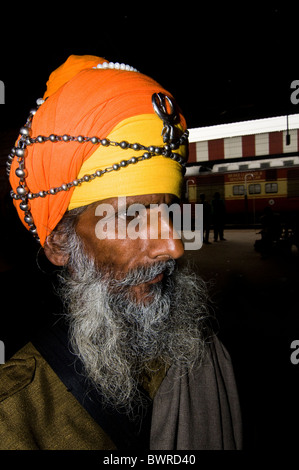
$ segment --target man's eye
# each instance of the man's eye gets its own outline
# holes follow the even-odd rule
[[[127,213],[127,211],[125,210],[121,211],[120,211],[116,213],[116,218],[118,219],[122,219],[122,220],[126,219]]]
[[[142,211],[142,212],[139,211],[131,212],[127,210],[123,210],[123,211],[118,212],[118,218],[122,220],[126,220],[128,222],[135,219],[139,219],[143,218],[146,213],[146,211]]]
[[[127,210],[123,210],[123,211],[118,212],[118,218],[125,220],[126,219],[128,215],[127,214]]]
[[[132,220],[138,216],[138,214],[134,214],[134,215],[129,214],[127,210],[123,210],[125,211],[118,212],[118,217],[119,219],[128,221]]]

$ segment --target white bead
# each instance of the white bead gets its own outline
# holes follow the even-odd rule
[[[105,69],[109,67],[109,63],[108,62],[104,62],[102,65],[103,69]]]
[[[43,104],[44,102],[45,101],[41,98],[40,98],[36,100],[36,104],[39,106]]]

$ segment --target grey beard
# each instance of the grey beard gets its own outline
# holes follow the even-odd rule
[[[190,368],[204,356],[208,314],[207,291],[204,282],[187,269],[179,270],[174,260],[136,269],[120,280],[115,280],[113,271],[108,268],[99,268],[84,252],[78,239],[76,249],[72,248],[69,266],[62,279],[60,294],[67,305],[70,325],[70,337],[72,348],[82,361],[86,375],[102,395],[104,403],[119,409],[126,409],[129,413],[134,406],[142,404],[144,400],[138,389],[139,380],[144,372],[153,372],[160,367],[166,368],[172,364],[179,363]],[[164,273],[163,281],[150,285],[147,297],[142,301],[137,301],[131,293],[130,287],[153,279],[162,272]]]

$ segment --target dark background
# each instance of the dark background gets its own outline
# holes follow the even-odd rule
[[[32,333],[46,321],[48,314],[60,306],[56,298],[48,299],[54,277],[51,268],[16,217],[7,194],[9,189],[4,173],[6,157],[37,98],[43,95],[49,74],[72,54],[92,54],[104,57],[108,60],[128,63],[158,81],[176,97],[186,117],[189,128],[267,117],[298,113],[299,107],[290,102],[291,82],[299,78],[298,63],[298,9],[293,4],[274,2],[270,5],[246,3],[216,4],[205,6],[198,2],[146,4],[130,6],[79,3],[42,6],[38,4],[8,5],[2,12],[0,79],[5,83],[5,105],[0,106],[0,187],[1,209],[0,254],[1,315],[0,338],[5,342],[7,358],[26,342]],[[282,289],[276,313],[276,327],[271,326],[271,310],[267,311],[267,294],[272,288],[268,281],[255,286],[257,303],[251,302],[253,311],[251,327],[238,316],[239,306],[251,292],[252,285],[243,281],[241,286],[227,278],[217,308],[224,338],[235,359],[245,409],[246,449],[276,449],[280,442],[283,448],[294,448],[297,438],[298,407],[296,401],[298,383],[296,367],[284,362],[278,350],[288,357],[290,340],[298,337],[296,308],[290,306],[288,295],[290,287]],[[286,279],[292,278],[292,302],[295,297],[297,278],[291,276],[298,268],[293,259]],[[280,336],[280,313],[282,326],[286,321],[292,336]],[[283,403],[279,401],[281,383],[284,382]],[[263,417],[264,403],[271,396],[271,407],[267,406]],[[267,321],[258,315],[265,310]],[[288,315],[283,310],[282,305],[288,305]],[[259,411],[253,418],[249,416],[255,409]],[[287,403],[287,414],[283,413]],[[276,370],[275,361],[279,362]]]
[[[119,5],[110,9],[97,3],[66,7],[62,5],[40,9],[9,7],[2,14],[2,26],[7,21],[9,27],[1,29],[1,78],[6,86],[6,104],[1,111],[1,125],[21,125],[38,97],[43,95],[49,74],[71,54],[95,54],[113,61],[125,62],[150,75],[173,93],[185,113],[190,128],[227,122],[273,116],[298,112],[290,102],[290,83],[298,77],[298,8],[286,2],[271,2],[271,5],[245,3],[222,4],[203,6],[202,2],[185,2],[185,4],[162,3],[136,7]]]

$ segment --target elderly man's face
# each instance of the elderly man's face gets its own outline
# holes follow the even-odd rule
[[[142,396],[137,392],[140,375],[158,362],[159,366],[179,363],[192,367],[204,352],[205,318],[207,314],[206,291],[204,284],[188,266],[176,266],[175,260],[182,256],[184,251],[182,242],[173,229],[169,217],[165,217],[164,209],[176,202],[173,196],[166,194],[154,194],[143,196],[129,197],[125,200],[129,210],[125,211],[118,198],[114,198],[90,205],[79,215],[75,225],[66,225],[53,233],[45,247],[45,252],[51,261],[66,268],[60,274],[60,294],[67,309],[70,322],[70,336],[72,349],[82,359],[86,374],[100,389],[103,399],[112,406],[122,406],[130,413],[136,406],[144,406]],[[131,222],[141,221],[140,235],[146,234],[152,227],[152,220],[149,216],[158,207],[161,214],[157,237],[146,237],[118,236],[122,223],[116,220],[114,238],[100,238],[97,229],[106,216],[102,210],[109,202],[116,211],[115,218],[125,222],[128,236]],[[130,210],[135,202],[144,205],[141,217],[130,216]]]
[[[115,211],[116,221],[119,215],[128,225],[132,219],[132,215],[128,218],[122,208],[122,214],[118,214],[118,198],[112,198],[92,204],[81,215],[75,230],[83,242],[86,252],[93,257],[97,265],[104,267],[106,266],[113,270],[116,279],[121,279],[131,270],[142,266],[148,267],[160,261],[167,261],[170,259],[177,259],[183,255],[184,251],[182,240],[178,238],[174,238],[174,232],[170,219],[164,219],[161,223],[161,218],[158,226],[157,237],[154,238],[150,237],[150,205],[158,206],[163,203],[169,205],[175,202],[174,196],[167,194],[150,194],[152,195],[132,196],[126,198],[126,207],[137,203],[143,205],[146,209],[146,228],[148,236],[144,238],[131,239],[128,235],[125,239],[119,239],[117,235],[117,222],[116,224],[115,239],[99,239],[96,232],[96,228],[97,224],[101,218],[97,214],[97,207],[101,204],[111,204]],[[137,300],[141,299],[147,292],[149,285],[162,280],[164,274],[160,274],[151,281],[131,287]],[[169,235],[167,238],[161,238],[161,230],[165,231],[167,227]]]

